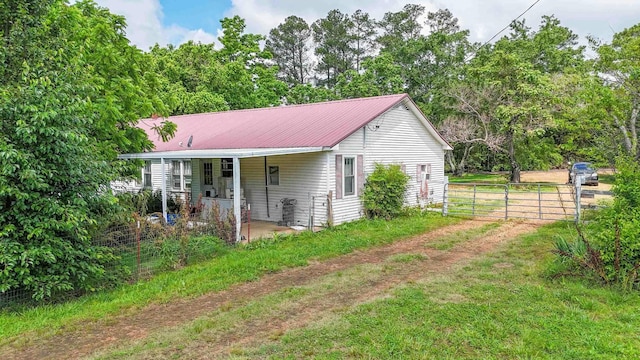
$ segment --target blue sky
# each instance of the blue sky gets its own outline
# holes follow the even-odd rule
[[[159,0],[164,12],[163,25],[167,27],[173,24],[177,24],[189,28],[201,28],[206,32],[215,34],[220,24],[220,19],[225,18],[225,11],[231,9],[232,5],[231,0],[212,0],[208,1],[198,0]]]
[[[220,18],[237,15],[246,20],[247,32],[265,35],[290,15],[300,16],[309,23],[325,16],[331,9],[338,9],[344,13],[352,14],[355,10],[362,9],[376,19],[381,19],[385,13],[399,11],[406,3],[421,4],[430,12],[446,7],[457,17],[462,28],[470,30],[472,40],[482,42],[487,40],[532,4],[534,0],[341,0],[128,0],[96,0],[97,3],[127,18],[127,35],[131,42],[145,51],[156,43],[163,45],[170,43],[177,45],[190,40],[206,43],[215,43],[220,33]],[[542,15],[555,15],[565,25],[579,35],[583,45],[588,34],[609,42],[613,34],[640,22],[640,0],[540,0],[526,15],[527,24],[534,28],[538,27]]]

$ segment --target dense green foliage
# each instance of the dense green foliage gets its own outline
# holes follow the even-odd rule
[[[149,53],[163,88],[163,99],[173,114],[315,102],[407,92],[454,147],[447,155],[448,169],[459,175],[468,170],[511,170],[511,181],[518,182],[520,171],[564,167],[568,161],[590,161],[611,166],[616,155],[623,152],[636,156],[638,104],[637,75],[639,65],[633,54],[638,48],[638,25],[615,35],[611,43],[592,42],[597,58],[592,61],[586,59],[584,46],[579,45],[578,36],[553,16],[543,16],[537,28],[533,29],[522,21],[510,23],[509,33],[492,43],[480,45],[470,42],[470,31],[461,28],[456,17],[447,8],[428,13],[423,5],[407,4],[399,11],[385,13],[381,19],[375,19],[360,9],[349,15],[338,10],[330,10],[325,17],[309,23],[297,15],[288,16],[265,37],[255,34],[244,34],[244,21],[236,17],[222,20],[223,48],[217,50],[210,44],[185,43],[180,46],[154,47]],[[259,41],[265,39],[265,50],[260,50]]]
[[[590,221],[580,233],[580,237],[574,242],[561,239],[557,242],[557,252],[561,260],[566,261],[570,267],[575,267],[580,273],[593,277],[606,284],[615,284],[627,289],[636,289],[640,287],[640,166],[635,160],[628,158],[620,158],[617,162],[615,182],[612,188],[614,198],[612,204],[596,213]]]
[[[92,232],[100,227],[102,218],[117,211],[117,201],[106,188],[111,181],[138,169],[138,165],[119,162],[115,157],[122,152],[138,152],[150,149],[151,143],[143,131],[134,126],[139,118],[164,109],[154,92],[154,75],[143,71],[145,59],[142,52],[129,44],[124,34],[124,19],[95,6],[92,2],[80,2],[70,7],[61,1],[9,1],[0,14],[1,61],[0,72],[0,243],[0,292],[11,290],[26,290],[36,298],[48,297],[58,292],[73,290],[90,291],[108,282],[102,266],[114,260],[109,250],[91,245]]]
[[[386,165],[377,163],[373,172],[367,176],[362,196],[362,200],[365,213],[368,218],[374,218],[390,219],[397,216],[401,213],[405,199],[405,195],[410,177],[402,171],[401,166],[397,164]]]

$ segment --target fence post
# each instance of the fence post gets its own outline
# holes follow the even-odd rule
[[[443,196],[443,216],[447,216],[448,214],[448,184],[449,186],[448,176],[444,176]]]
[[[508,207],[509,189],[509,184],[505,185],[505,220],[509,219],[508,218]]]
[[[576,175],[574,178],[576,196],[575,197],[575,223],[578,224],[580,220],[581,214],[581,191],[582,175]]]
[[[539,219],[542,219],[542,214],[541,197],[541,186],[542,185],[538,184],[538,193],[539,211]]]
[[[137,220],[135,234],[136,232],[137,250],[137,271],[136,278],[140,278],[141,268],[141,237],[140,220]]]
[[[472,215],[475,215],[475,210],[476,198],[477,188],[476,190],[477,185],[475,184],[474,183],[473,190],[474,190],[473,193],[472,210]]]

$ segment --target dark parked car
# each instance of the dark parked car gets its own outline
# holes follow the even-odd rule
[[[598,186],[598,177],[597,170],[592,167],[591,163],[585,162],[577,162],[572,165],[569,170],[569,178],[568,182],[572,184],[574,183],[574,179],[578,176],[582,176],[582,184]]]

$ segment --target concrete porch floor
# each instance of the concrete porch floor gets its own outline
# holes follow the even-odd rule
[[[256,240],[262,238],[272,238],[276,233],[281,234],[287,234],[300,232],[299,230],[295,230],[289,227],[283,226],[278,226],[278,224],[274,222],[260,221],[251,221],[251,224],[246,223],[242,223],[241,233],[244,240],[242,241],[251,241]],[[250,227],[250,235],[249,232],[249,225]]]

